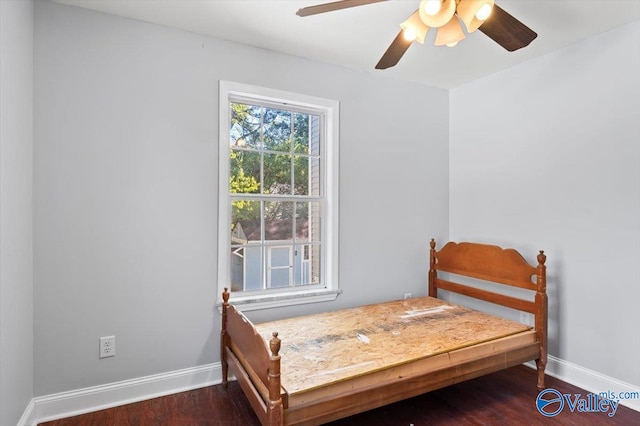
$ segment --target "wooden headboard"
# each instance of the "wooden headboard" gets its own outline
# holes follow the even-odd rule
[[[512,308],[536,314],[535,302],[488,291],[466,285],[444,280],[438,277],[438,271],[447,272],[533,291],[537,293],[546,293],[546,269],[545,265],[546,257],[541,249],[538,255],[538,267],[531,266],[515,249],[503,249],[498,246],[474,243],[464,243],[449,242],[439,251],[435,250],[436,243],[432,238],[430,245],[429,296],[437,297],[437,289],[443,289]]]
[[[521,311],[532,313],[535,317],[534,325],[540,342],[541,352],[538,362],[538,371],[544,371],[547,359],[547,320],[548,304],[546,292],[546,256],[542,249],[537,256],[538,266],[531,266],[515,249],[503,249],[498,246],[474,243],[463,243],[449,242],[440,250],[436,251],[436,241],[431,239],[430,247],[429,295],[437,298],[437,290],[442,289]],[[438,272],[445,272],[521,288],[535,292],[534,301],[506,295],[438,278]],[[539,388],[543,377],[539,376]]]

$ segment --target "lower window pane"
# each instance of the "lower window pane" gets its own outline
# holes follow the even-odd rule
[[[297,245],[295,248],[294,273],[295,286],[314,284],[320,283],[320,245]]]
[[[260,290],[264,288],[262,284],[262,255],[263,247],[259,245],[250,246],[231,248],[231,275],[232,279],[231,290],[235,292],[244,291]]]
[[[253,201],[231,198],[231,227],[232,225],[231,243],[239,245],[251,242],[261,242],[261,207],[259,201]]]
[[[237,197],[232,197],[231,257],[230,261],[231,275],[231,290],[235,292],[297,287],[321,283],[321,256],[320,203],[313,201],[260,201],[248,200]]]
[[[289,287],[290,285],[289,270],[277,269],[279,270],[271,270],[271,280],[270,284],[271,288],[276,288]]]
[[[270,241],[282,241],[291,242],[293,238],[293,229],[294,223],[293,219],[294,213],[294,202],[266,201],[264,204],[264,210],[265,236],[265,240]]]
[[[267,261],[267,283],[269,288],[273,288],[288,287],[292,285],[292,275],[293,247],[288,245],[286,246],[272,246],[267,248],[268,252]]]
[[[321,218],[320,203],[316,202],[296,202],[296,242],[321,242]]]
[[[242,291],[244,288],[244,261],[245,263],[244,248],[231,248],[231,289],[229,289],[233,292]]]

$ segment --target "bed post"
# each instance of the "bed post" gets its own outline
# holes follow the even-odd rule
[[[544,389],[544,373],[547,362],[547,328],[548,306],[548,300],[546,292],[546,265],[545,267],[546,256],[541,249],[537,257],[538,264],[537,267],[537,291],[535,297],[536,312],[535,317],[535,328],[537,332],[540,343],[540,358],[536,359],[538,378],[537,386],[540,391]]]
[[[280,367],[281,367],[279,351],[281,346],[281,341],[278,337],[278,332],[273,332],[273,336],[269,343],[270,345],[271,355],[269,361],[268,386],[269,395],[268,408],[268,424],[271,426],[283,426],[283,409],[284,411],[283,402],[281,396],[281,386]]]
[[[222,296],[223,301],[222,306],[221,336],[220,346],[221,352],[222,381],[223,387],[227,388],[228,382],[228,363],[226,359],[226,348],[229,344],[228,339],[228,335],[226,330],[227,324],[227,310],[229,306],[228,302],[230,294],[225,286]]]
[[[432,238],[430,242],[430,266],[428,278],[428,295],[432,297],[437,298],[437,289],[435,283],[437,276],[437,272],[435,268],[436,262],[436,252],[435,248],[436,244],[435,239]]]

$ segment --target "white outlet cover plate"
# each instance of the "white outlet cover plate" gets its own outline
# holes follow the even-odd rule
[[[100,343],[99,348],[99,358],[111,357],[115,356],[116,352],[115,340],[115,336],[106,336],[104,337],[100,337],[99,342]]]

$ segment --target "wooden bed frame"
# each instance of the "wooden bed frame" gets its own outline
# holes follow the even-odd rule
[[[239,383],[262,425],[274,426],[287,425],[316,425],[345,417],[532,360],[536,361],[538,377],[537,386],[540,391],[544,388],[544,372],[547,360],[547,307],[545,253],[541,250],[537,256],[538,266],[531,266],[516,250],[481,244],[448,242],[439,252],[434,239],[430,241],[429,299],[437,297],[437,290],[441,289],[533,314],[535,318],[535,325],[533,329],[495,340],[480,342],[474,345],[373,370],[305,391],[302,396],[288,392],[281,379],[281,342],[275,329],[270,339],[259,333],[255,325],[230,303],[227,289],[223,292],[221,346],[222,381],[226,387],[230,369]],[[489,291],[439,278],[439,271],[528,290],[535,293],[532,301]]]

